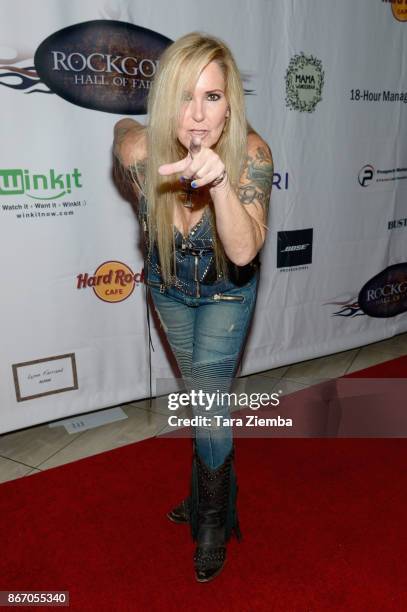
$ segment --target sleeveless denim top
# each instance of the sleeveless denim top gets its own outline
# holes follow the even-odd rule
[[[174,233],[176,270],[169,286],[165,285],[161,275],[158,250],[155,243],[150,252],[147,231],[147,222],[148,206],[145,197],[141,196],[139,202],[139,219],[143,233],[145,258],[145,281],[147,285],[158,287],[163,293],[166,287],[170,286],[189,296],[196,297],[210,297],[244,285],[250,280],[257,271],[260,265],[258,257],[245,266],[238,266],[229,261],[229,274],[226,278],[221,275],[216,275],[215,260],[213,245],[214,240],[208,208],[204,209],[203,216],[192,228],[185,238],[174,225]]]

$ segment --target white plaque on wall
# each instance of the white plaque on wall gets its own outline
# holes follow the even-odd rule
[[[78,382],[75,357],[75,353],[44,358],[12,365],[17,401],[23,401],[58,393],[78,389]]]

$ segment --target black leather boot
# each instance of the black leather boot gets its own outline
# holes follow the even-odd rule
[[[236,508],[237,486],[233,463],[234,447],[230,452],[222,465],[214,469],[209,468],[198,455],[194,445],[194,457],[192,473],[192,485],[190,515],[191,531],[193,540],[198,542],[194,557],[195,574],[198,582],[206,582],[212,579],[220,573],[226,560],[226,544],[234,530],[237,540],[241,540],[241,535]]]
[[[189,523],[190,519],[190,505],[191,501],[189,496],[188,498],[184,499],[180,504],[167,513],[167,517],[172,521],[179,524],[184,523],[184,524]]]

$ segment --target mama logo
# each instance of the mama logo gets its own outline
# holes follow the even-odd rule
[[[164,50],[172,41],[166,37],[150,30],[121,21],[95,20],[70,26],[53,34],[41,43],[35,54],[34,61],[37,72],[43,82],[54,92],[71,103],[87,108],[118,114],[145,114],[147,95],[157,69],[159,58]]]
[[[312,56],[307,56],[303,53],[292,57],[287,70],[285,78],[286,86],[286,104],[289,108],[303,112],[313,112],[317,104],[322,98],[322,90],[324,82],[324,74],[321,61]]]
[[[114,303],[123,301],[129,297],[133,292],[135,287],[144,281],[144,270],[139,273],[133,273],[130,267],[123,263],[118,261],[107,261],[99,266],[93,275],[86,273],[82,273],[77,276],[77,289],[92,288],[97,297],[106,302],[112,302]]]

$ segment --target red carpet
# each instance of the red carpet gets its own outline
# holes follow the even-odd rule
[[[122,611],[263,611],[290,612],[406,610],[407,600],[405,584],[407,549],[404,519],[407,500],[407,442],[402,439],[236,439],[236,463],[240,486],[239,508],[243,539],[240,544],[233,540],[228,547],[228,559],[223,573],[211,584],[195,583],[192,565],[193,544],[186,526],[171,524],[164,514],[185,495],[189,478],[191,441],[187,439],[163,439],[155,438],[0,485],[1,541],[0,590],[69,590],[71,611]],[[406,357],[369,369],[368,376],[390,376],[407,365]]]
[[[346,375],[346,377],[367,378],[407,378],[407,355],[400,357],[357,371],[351,374]]]

